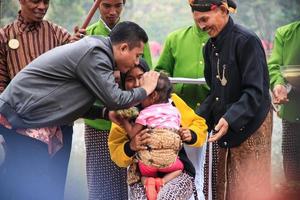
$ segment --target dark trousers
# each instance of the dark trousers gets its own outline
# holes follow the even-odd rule
[[[70,156],[73,129],[72,126],[63,126],[61,127],[63,134],[63,147],[54,155],[50,157],[47,144],[35,139],[29,138],[31,137],[21,135],[12,130],[7,129],[0,125],[0,134],[5,138],[6,152],[6,157],[4,163],[0,168],[0,200],[64,200],[64,193],[68,164]]]

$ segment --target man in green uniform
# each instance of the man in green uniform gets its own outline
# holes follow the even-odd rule
[[[286,178],[288,182],[300,181],[300,137],[299,133],[300,127],[300,108],[299,104],[300,100],[300,88],[293,88],[284,78],[280,68],[282,65],[288,68],[295,67],[300,71],[300,54],[299,56],[300,48],[300,21],[295,22],[278,28],[275,35],[274,46],[271,56],[268,61],[271,88],[273,93],[273,102],[282,106],[278,114],[282,119],[282,126],[283,130],[282,139],[282,143],[283,165]]]
[[[168,35],[164,45],[164,48],[160,57],[157,65],[155,68],[156,72],[162,70],[167,72],[172,77],[200,78],[204,77],[203,74],[204,64],[202,52],[202,49],[208,39],[207,33],[201,30],[197,24],[197,19],[192,10],[193,17],[196,24],[183,28],[179,29],[173,32]],[[208,88],[206,85],[202,85],[184,84],[180,83],[175,85],[175,91],[191,108],[195,109],[206,96],[208,92]]]

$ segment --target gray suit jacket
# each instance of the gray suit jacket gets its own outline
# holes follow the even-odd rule
[[[68,124],[80,117],[84,116],[92,106],[95,100],[99,99],[104,105],[110,109],[119,109],[128,107],[146,98],[146,91],[142,88],[137,88],[130,91],[122,91],[115,82],[113,71],[115,67],[111,42],[109,38],[98,36],[87,36],[80,41],[55,48],[43,54],[32,62],[21,71],[17,75],[11,82],[0,97],[0,113],[4,115],[14,128],[32,128]]]

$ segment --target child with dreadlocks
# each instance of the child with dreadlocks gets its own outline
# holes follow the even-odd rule
[[[180,129],[180,121],[181,117],[179,112],[170,100],[172,89],[172,85],[165,74],[161,73],[155,91],[148,96],[141,104],[143,108],[136,119],[134,124],[131,124],[129,120],[122,120],[122,125],[127,132],[128,136],[132,138],[143,129],[147,127],[150,131],[151,136],[149,142],[145,149],[137,152],[138,165],[141,176],[141,180],[145,187],[147,198],[150,200],[155,199],[160,188],[167,182],[175,178],[181,174],[184,167],[182,162],[178,159],[178,153],[182,144],[181,138],[177,131]]]

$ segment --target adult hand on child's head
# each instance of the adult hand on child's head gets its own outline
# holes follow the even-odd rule
[[[154,71],[148,71],[150,72],[146,72],[142,75],[144,76],[140,79],[140,86],[146,90],[147,94],[147,96],[152,93],[155,89],[157,85],[158,79],[160,74],[158,72]]]
[[[180,136],[183,142],[190,142],[192,139],[192,135],[190,130],[186,128],[180,128],[179,133]]]
[[[147,148],[146,144],[147,145],[150,141],[150,137],[152,136],[148,133],[149,130],[147,129],[145,129],[143,130],[138,133],[131,139],[130,144],[130,149],[133,151],[146,150]]]

